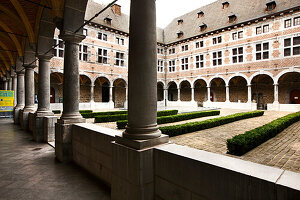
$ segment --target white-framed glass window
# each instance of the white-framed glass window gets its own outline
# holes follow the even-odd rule
[[[232,38],[233,40],[242,39],[243,37],[243,31],[240,31],[232,33]]]
[[[181,50],[182,52],[187,51],[188,51],[189,47],[188,45],[183,45],[182,47],[181,45]]]
[[[169,54],[175,54],[175,48],[174,47],[172,48],[169,49]]]
[[[202,54],[198,55],[196,55],[195,58],[195,66],[197,69],[205,67],[204,66],[204,55]]]
[[[263,33],[268,33],[269,31],[269,24],[265,25],[263,25]]]
[[[79,47],[79,60],[84,61],[88,61],[88,46],[83,44],[80,44]]]
[[[244,59],[243,58],[243,47],[239,47],[237,48],[233,48],[232,51],[232,63],[242,63]]]
[[[64,44],[63,40],[59,39],[54,39],[53,42],[53,46],[56,46],[54,49],[53,48],[53,53],[54,57],[58,57],[63,58],[64,56]],[[59,45],[57,46],[55,45]]]
[[[258,35],[264,33],[268,33],[270,31],[269,28],[269,24],[265,24],[267,25],[264,25],[256,27],[256,35]]]
[[[295,17],[294,20],[294,26],[299,26],[300,24],[300,15],[299,17]]]
[[[256,44],[256,60],[260,60],[269,59],[269,42],[265,42],[265,43]]]
[[[189,61],[188,57],[184,57],[186,58],[181,58],[181,70],[188,70],[189,62]]]
[[[109,59],[108,50],[106,49],[98,48],[97,62],[103,64],[109,64]]]
[[[176,64],[175,60],[169,60],[169,64],[168,68],[169,72],[175,72],[176,70]]]
[[[213,44],[217,44],[222,43],[222,36],[217,36],[219,37],[215,37],[211,40],[213,40]]]
[[[288,19],[284,20],[284,28],[288,28],[292,26],[292,19]]]
[[[159,59],[157,61],[157,71],[159,72],[163,72],[163,67],[164,69],[163,64],[163,60]]]
[[[88,36],[88,29],[84,28],[83,29],[83,35]]]
[[[284,54],[285,58],[287,56],[297,55],[300,55],[300,36],[299,36],[297,37],[296,37],[284,39]]]
[[[116,51],[115,56],[115,61],[114,65],[117,66],[121,66],[121,67],[125,66],[125,54],[124,52],[120,52]]]
[[[104,41],[107,41],[108,37],[107,38],[107,34],[100,32],[98,32],[97,38]]]
[[[197,49],[203,47],[204,47],[204,42],[203,41],[199,41],[195,43],[195,48]]]
[[[159,47],[157,49],[157,53],[159,54],[163,54],[164,53],[164,49]]]
[[[213,56],[212,55],[213,61],[213,66],[217,66],[222,65],[222,51],[216,51],[218,52],[213,52],[212,54]]]
[[[116,44],[123,45],[125,44],[125,42],[124,38],[116,37]]]

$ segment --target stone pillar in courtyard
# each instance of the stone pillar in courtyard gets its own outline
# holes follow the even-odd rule
[[[44,137],[44,129],[43,118],[47,116],[52,116],[54,115],[50,109],[50,60],[52,56],[43,55],[39,55],[38,57],[39,61],[39,69],[38,96],[38,108],[34,116],[33,137],[36,142],[43,142],[48,140]]]
[[[33,64],[29,64],[31,65],[23,65],[23,66],[25,69],[25,106],[23,110],[21,110],[20,115],[20,120],[21,128],[25,130],[28,130],[29,126],[28,121],[29,123],[29,113],[33,113],[35,111],[34,100],[34,93],[35,89],[34,82],[34,68],[37,67]]]
[[[226,85],[226,101],[225,102],[229,103],[230,101],[230,90],[229,85]]]
[[[24,78],[24,74],[25,74],[24,70],[20,71],[17,71],[17,104],[15,108],[14,109],[14,122],[15,124],[19,124],[20,122],[20,111],[24,108],[25,104],[24,97],[25,92],[24,89],[24,82],[25,84]]]
[[[84,123],[85,119],[81,115],[79,112],[79,99],[80,95],[79,93],[80,89],[79,80],[79,44],[85,37],[84,35],[71,33],[72,32],[61,32],[60,38],[64,40],[65,44],[64,62],[63,97],[63,112],[61,118],[57,122],[55,129],[55,154],[57,159],[62,162],[67,162],[72,160],[72,153],[71,132],[72,124],[77,123]]]
[[[12,79],[11,75],[9,75],[8,80],[8,90],[12,90]]]
[[[207,102],[211,102],[211,97],[210,99],[211,95],[211,92],[209,91],[211,91],[209,86],[207,86]]]
[[[180,92],[180,88],[178,88],[178,97],[177,101],[180,101],[180,95],[181,97]]]
[[[4,90],[7,90],[8,88],[8,81],[6,77],[3,78],[4,86]]]
[[[252,103],[251,98],[252,100],[252,96],[251,85],[247,85],[248,89],[248,102],[246,103]]]
[[[157,62],[156,47],[156,9],[155,0],[131,0],[130,21],[129,56],[128,87],[129,87],[128,104],[128,125],[122,136],[117,136],[116,141],[113,146],[113,164],[112,169],[113,170],[111,199],[118,200],[129,199],[131,200],[154,199],[153,154],[153,147],[160,144],[167,143],[169,139],[168,136],[162,135],[157,125],[157,72],[155,67]]]
[[[280,107],[279,102],[279,97],[278,99],[279,95],[278,88],[278,84],[274,84],[274,99],[273,106],[273,110],[280,110],[279,105]]]
[[[12,80],[12,89],[14,92],[14,108],[16,106],[17,102],[17,76],[15,72],[12,72],[12,76],[11,74]]]
[[[194,90],[195,92],[194,87],[192,87],[191,90],[191,101],[194,102],[195,101],[194,98],[195,100],[194,95]]]

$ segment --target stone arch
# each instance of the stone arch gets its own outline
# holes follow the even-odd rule
[[[92,81],[94,84],[95,86],[95,81],[99,78],[106,78],[104,79],[108,80],[109,84],[109,86],[111,86],[113,82],[114,81],[111,81],[109,77],[106,75],[97,75],[97,77],[96,75],[94,79],[92,79]]]
[[[195,87],[195,83],[200,80],[203,80],[201,81],[205,82],[206,86],[210,85],[207,83],[209,83],[206,79],[202,77],[197,77],[199,78],[194,79],[192,83],[192,86]]]
[[[191,82],[187,80],[182,80],[184,81],[181,81],[179,85],[180,89],[180,100],[183,101],[191,101]]]
[[[207,81],[205,79],[201,78],[198,78],[200,79],[196,79],[193,83],[194,91],[194,100],[198,102],[203,102],[207,101]]]
[[[243,77],[246,81],[248,86],[249,84],[250,86],[251,81],[250,81],[249,77],[248,77],[244,74],[240,73],[236,73],[238,74],[235,74],[229,77],[227,83],[226,81],[226,85],[229,85],[230,80],[236,77]]]
[[[300,104],[300,69],[297,73],[297,71],[290,71],[280,75],[279,79],[278,80],[278,99],[279,103],[284,104]]]
[[[91,98],[91,80],[89,76],[85,75],[82,75],[81,73],[80,78],[80,103],[85,103],[90,102]]]
[[[168,100],[171,101],[177,101],[178,99],[178,87],[176,82],[174,81],[170,81],[168,84]]]
[[[212,80],[217,79],[215,78],[219,78],[223,80],[226,86],[227,82],[226,79],[222,76],[218,75],[216,76],[214,76],[210,78],[208,82],[208,86],[211,87],[211,84]]]
[[[127,79],[126,81],[125,79],[121,77],[117,77],[115,78],[111,81],[112,85],[114,84],[116,80],[123,80],[125,84],[125,87],[129,86],[128,85]]]
[[[108,78],[104,76],[99,76],[95,79],[94,84],[94,101],[97,102],[109,102],[110,90],[111,83],[110,82]]]
[[[257,103],[257,109],[267,109],[267,104],[273,103],[274,101],[274,80],[270,73],[257,73],[255,77],[254,75],[251,79],[251,86],[252,98],[251,96],[252,101]]]
[[[267,75],[273,80],[274,84],[276,83],[275,80],[274,75],[272,73],[265,71],[259,71],[261,72],[257,72],[251,75],[250,79],[249,77],[249,82],[251,83],[254,77],[258,76],[259,75]]]
[[[50,75],[50,103],[62,103],[63,95],[63,73],[59,72],[52,72]]]
[[[157,83],[157,101],[163,101],[164,99],[164,83],[160,81],[158,82]]]
[[[127,85],[126,81],[122,78],[118,78],[113,81],[113,100],[115,108],[123,108],[126,100],[126,89]]]
[[[216,102],[225,102],[226,100],[226,82],[224,78],[222,77],[217,76],[215,77],[210,79],[209,84],[210,82],[210,89],[211,101]]]
[[[282,76],[287,73],[292,72],[299,72],[300,74],[300,69],[294,68],[295,69],[290,69],[282,71],[274,78],[274,84],[278,84],[278,82],[281,77]]]
[[[243,76],[236,75],[236,76],[231,76],[228,82],[229,90],[229,101],[232,102],[242,102],[244,103],[248,101],[248,86],[249,84],[246,78]]]
[[[180,81],[178,85],[179,85],[180,88],[182,86],[180,85],[184,82],[188,82],[191,88],[192,86],[193,85],[191,81],[187,79],[184,79]]]

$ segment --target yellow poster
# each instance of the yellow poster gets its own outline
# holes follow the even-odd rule
[[[0,112],[9,112],[13,111],[14,103],[14,91],[8,90],[0,90]]]

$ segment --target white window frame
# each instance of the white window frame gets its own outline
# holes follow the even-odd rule
[[[120,67],[125,67],[125,52],[117,51],[115,51],[114,62],[115,60],[114,65]],[[118,55],[123,55],[122,57],[116,56]]]
[[[256,61],[266,60],[270,59],[270,51],[271,53],[270,47],[270,43],[268,42],[263,42],[259,43],[256,43],[255,46],[255,57]],[[268,44],[268,49],[264,49],[264,44]],[[260,50],[257,50],[257,45],[260,45]],[[260,59],[257,59],[257,55],[259,55],[260,53]],[[268,58],[264,58],[264,55],[268,55]]]
[[[109,56],[110,58],[109,54],[109,50],[104,48],[98,48],[97,51],[97,63],[100,63],[105,65],[109,65]],[[99,50],[101,50],[101,54],[99,54]],[[102,62],[100,62],[100,58],[102,58]],[[106,52],[106,55],[103,53]],[[106,60],[106,62],[103,61]]]
[[[180,59],[180,69],[181,71],[185,71],[189,70],[189,57],[183,57],[181,58]]]
[[[181,51],[184,52],[189,50],[189,45],[187,44],[181,46]]]
[[[158,63],[157,68],[157,72],[160,73],[164,72],[164,61],[162,59],[158,59],[157,62],[158,62],[157,65]]]
[[[121,37],[117,37],[116,35],[115,40],[116,44],[124,46],[125,44],[125,39]]]
[[[222,66],[223,62],[223,52],[221,51],[214,51],[216,52],[212,52],[212,64],[214,67],[218,66]],[[216,56],[214,59],[214,54],[216,54]],[[216,64],[214,64],[214,61],[216,61]],[[219,54],[220,52],[221,56]]]
[[[195,56],[195,68],[198,69],[206,67],[205,66],[205,54],[199,54]]]
[[[63,40],[58,38],[54,38],[55,43],[54,46],[57,45],[53,50],[54,57],[63,58],[64,58],[64,44]],[[61,43],[60,44],[60,45],[57,44]]]
[[[242,47],[235,47],[237,48],[232,48],[232,62],[233,64],[242,63],[244,62],[244,48]],[[240,52],[240,49],[242,49],[242,52]],[[236,51],[236,54],[234,54],[234,51]],[[236,58],[236,62],[234,61]]]
[[[97,35],[97,37],[99,40],[108,41],[108,35],[107,34],[102,32],[98,32]],[[98,36],[101,34],[101,37]]]
[[[195,42],[195,48],[197,49],[205,47],[204,46],[204,41],[202,40],[200,41]]]
[[[170,73],[175,72],[176,72],[176,61],[174,58],[173,60],[169,60],[168,62],[169,66],[168,64],[168,70]]]
[[[298,44],[294,44],[294,42],[295,38],[299,38],[300,41],[300,36],[297,36],[293,37],[285,38],[283,43],[284,45],[284,54],[283,52],[284,57],[297,56],[299,56],[300,54],[300,53],[295,55],[294,53],[294,49],[296,48],[300,48],[300,43]],[[285,42],[286,40],[290,40],[290,44],[289,46],[285,46]],[[285,52],[288,48],[290,51],[290,55],[285,55]]]
[[[85,44],[80,44],[79,47],[79,60],[81,61],[85,61],[86,63],[89,59],[88,56],[89,58],[88,54],[89,56],[88,49],[89,51],[89,46]],[[84,47],[86,47],[86,51],[84,51]]]

